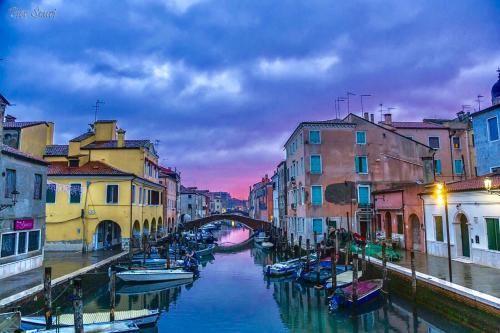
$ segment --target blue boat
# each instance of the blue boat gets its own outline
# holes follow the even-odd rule
[[[381,292],[381,289],[383,285],[383,281],[380,279],[373,279],[358,282],[356,306],[362,306],[379,297]],[[337,289],[333,297],[330,298],[329,310],[336,311],[341,304],[347,307],[353,307],[353,294],[352,292],[353,288],[352,284],[349,286]]]

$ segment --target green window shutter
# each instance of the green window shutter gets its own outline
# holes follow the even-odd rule
[[[55,203],[56,195],[56,184],[47,184],[46,193],[46,202],[49,203]]]
[[[359,144],[366,144],[366,132],[359,131],[361,132],[356,132],[356,143]]]
[[[70,203],[80,203],[81,195],[81,185],[79,184],[71,184],[70,187]]]
[[[320,144],[320,132],[318,131],[310,131],[309,134],[310,143],[313,144]]]
[[[311,158],[311,173],[316,174],[320,174],[322,170],[321,165],[321,156],[317,155],[312,155]]]
[[[454,163],[455,172],[458,176],[459,175],[463,173],[463,169],[462,160],[455,160]]]
[[[435,216],[434,218],[436,231],[435,229],[436,237],[436,241],[444,241],[443,232],[443,223],[442,216]]]
[[[486,218],[487,233],[488,243],[488,249],[493,250],[500,250],[500,236],[499,219],[491,218]]]

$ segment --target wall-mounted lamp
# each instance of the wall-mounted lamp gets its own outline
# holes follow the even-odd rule
[[[488,177],[485,177],[484,182],[484,187],[489,194],[493,194],[500,195],[500,192],[490,190],[492,189],[492,179]]]
[[[1,204],[0,207],[0,211],[1,211],[7,208],[15,206],[15,205],[17,202],[17,197],[19,194],[20,193],[16,190],[15,190],[11,192],[12,204]]]

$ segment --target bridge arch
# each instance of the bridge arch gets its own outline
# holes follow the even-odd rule
[[[245,225],[249,228],[253,230],[260,229],[266,230],[270,230],[272,223],[268,221],[259,220],[247,216],[234,214],[217,214],[198,219],[185,222],[183,225],[184,229],[190,229],[199,228],[206,224],[218,221],[225,220],[230,220],[238,222]]]

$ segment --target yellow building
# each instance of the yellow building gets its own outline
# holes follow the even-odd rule
[[[53,138],[54,124],[51,122],[40,121],[18,122],[14,116],[7,115],[3,124],[3,143],[13,148],[40,158],[43,157],[46,145],[51,145],[53,142]]]
[[[137,246],[141,235],[156,237],[164,232],[162,185],[159,184],[158,157],[150,140],[125,140],[125,130],[117,129],[115,120],[100,120],[95,123],[92,130],[69,141],[69,145],[48,145],[45,150],[44,159],[51,163],[48,173],[46,217],[46,250],[96,250],[109,247],[129,248],[131,239],[135,240]]]

